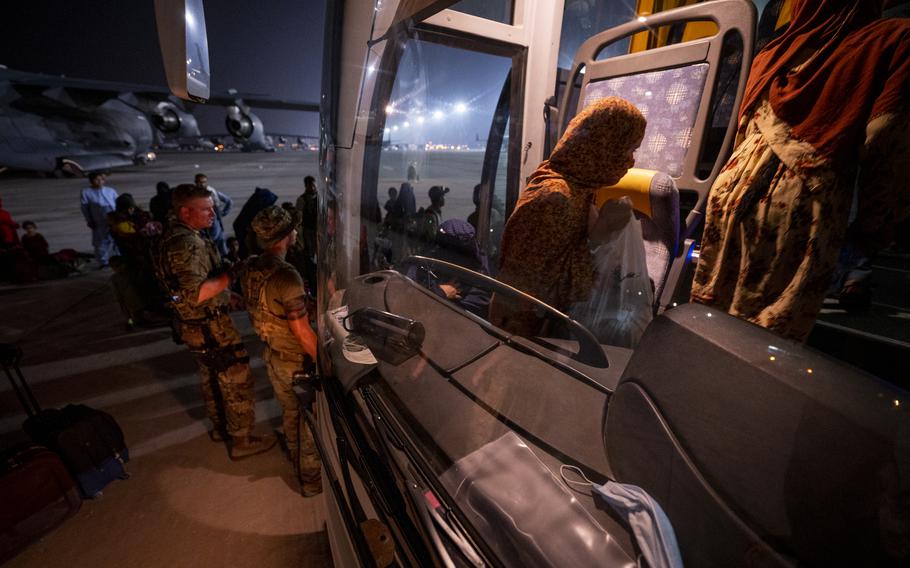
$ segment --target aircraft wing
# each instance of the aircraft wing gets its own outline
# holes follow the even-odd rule
[[[105,96],[114,97],[121,93],[130,92],[164,100],[172,95],[167,87],[152,85],[100,80],[84,79],[14,70],[0,66],[0,82],[8,82],[15,86],[25,88],[32,87],[42,90],[53,87],[83,91],[92,91]],[[265,94],[236,92],[232,89],[220,93],[214,92],[207,103],[226,106],[236,104],[236,99],[242,99],[246,105],[256,108],[319,112],[319,103],[315,102],[272,98]],[[181,102],[189,107],[194,103]]]

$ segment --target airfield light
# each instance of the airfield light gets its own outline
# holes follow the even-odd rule
[[[403,123],[403,127],[405,128],[409,128],[410,126],[410,122],[406,121]]]
[[[422,116],[418,116],[417,119],[416,118],[418,124],[422,124],[425,122],[425,118]]]
[[[394,112],[394,107],[392,104],[388,104],[385,108],[385,110],[386,114],[390,114]]]
[[[460,114],[466,112],[467,108],[467,106],[463,103],[460,102],[455,105],[455,111]]]
[[[393,132],[394,131],[398,131],[399,129],[400,128],[396,125],[392,127]]]
[[[442,119],[444,115],[442,111],[438,110],[435,110],[433,114],[433,118],[437,120]]]

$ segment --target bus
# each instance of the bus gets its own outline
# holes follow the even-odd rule
[[[300,386],[300,398],[322,459],[330,544],[335,566],[680,566],[900,565],[910,559],[906,375],[887,381],[838,358],[705,306],[686,303],[709,189],[732,149],[739,107],[754,52],[789,23],[789,2],[774,0],[327,0],[321,102],[317,309],[320,376]],[[653,293],[643,334],[623,344],[606,342],[585,324],[495,279],[500,239],[526,180],[548,155],[571,118],[594,99],[613,95],[628,99],[648,116],[648,129],[631,173],[597,197],[601,202],[628,196],[641,223]],[[440,283],[456,281],[477,293],[530,302],[547,325],[530,337],[505,332],[461,298],[439,293]],[[473,229],[473,247],[461,257],[444,254],[421,234],[421,212]],[[885,344],[862,348],[870,364],[906,369],[906,345]],[[169,73],[178,94],[193,96],[186,69]],[[831,337],[831,345],[857,344],[861,339]],[[178,9],[201,8],[201,0],[183,0]]]

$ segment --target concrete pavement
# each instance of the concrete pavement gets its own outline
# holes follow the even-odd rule
[[[44,568],[198,566],[262,567],[331,565],[331,557],[324,529],[325,507],[322,497],[302,499],[290,466],[278,449],[240,462],[229,461],[224,445],[210,442],[193,360],[185,349],[172,343],[169,328],[127,331],[109,284],[110,270],[30,285],[0,287],[0,341],[18,341],[26,352],[22,368],[42,406],[57,407],[71,402],[88,404],[111,413],[123,428],[132,453],[129,480],[112,482],[99,500],[85,502],[78,514],[6,564],[9,568],[39,567]],[[82,180],[55,180],[25,177],[0,179],[0,194],[17,220],[35,219],[54,249],[66,247],[88,250],[88,233],[79,217],[77,199]],[[254,185],[270,185],[285,201],[299,194],[302,176],[312,172],[299,154],[267,162],[276,155],[238,155],[243,160],[204,164],[213,184],[242,203]],[[200,156],[186,153],[173,160],[111,175],[111,185],[134,193],[140,203],[147,203],[158,177],[177,183],[179,176],[191,179]],[[256,384],[258,430],[264,432],[280,425],[280,414],[259,355],[261,346],[244,314],[234,316],[251,353]],[[25,438],[19,429],[24,416],[5,378],[0,381],[0,448]],[[257,158],[267,160],[262,171],[254,163]]]

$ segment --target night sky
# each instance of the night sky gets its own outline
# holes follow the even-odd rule
[[[12,69],[85,78],[166,86],[155,26],[153,0],[29,0],[25,2],[5,2],[0,34],[0,63]],[[223,92],[229,88],[291,100],[318,101],[320,89],[324,4],[321,0],[270,0],[259,2],[239,0],[205,1],[213,92]],[[317,135],[318,123],[315,113],[261,110],[257,111],[269,132]],[[224,110],[218,106],[195,110],[204,134],[224,134]]]

